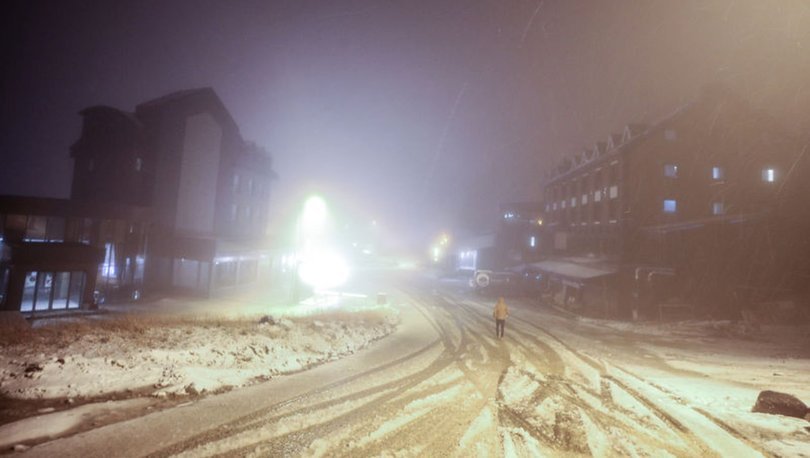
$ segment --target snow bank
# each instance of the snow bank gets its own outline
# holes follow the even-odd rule
[[[160,397],[211,392],[297,371],[353,353],[392,332],[398,320],[395,309],[377,307],[356,312],[328,311],[308,316],[266,320],[261,324],[258,319],[245,319],[127,316],[93,322],[83,321],[62,324],[2,335],[4,350],[0,356],[0,395],[17,399],[98,398],[121,392],[144,392]]]

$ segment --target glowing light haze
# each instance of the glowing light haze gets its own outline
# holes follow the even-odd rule
[[[810,104],[810,3],[802,0],[697,0],[645,2],[626,0],[599,2],[582,0],[504,1],[433,0],[429,1],[124,1],[12,2],[5,7],[2,22],[4,53],[0,193],[65,197],[70,183],[69,145],[79,137],[79,109],[99,103],[130,110],[140,102],[181,89],[212,86],[220,96],[246,137],[271,150],[280,179],[274,188],[273,204],[278,217],[296,212],[303,197],[316,190],[409,239],[427,241],[443,228],[481,229],[494,223],[497,201],[538,199],[542,174],[562,156],[592,145],[629,122],[657,120],[694,98],[705,83],[723,82],[803,136],[810,132],[807,109]]]
[[[344,258],[340,253],[333,233],[334,229],[326,203],[323,198],[315,195],[306,200],[297,229],[298,233],[298,255],[299,261],[298,272],[302,281],[318,290],[330,289],[342,285],[349,278],[349,267]]]

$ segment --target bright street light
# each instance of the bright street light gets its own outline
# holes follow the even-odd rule
[[[329,229],[330,225],[329,212],[325,201],[320,196],[313,196],[306,200],[299,222],[298,235],[299,266],[298,273],[300,280],[311,286],[317,291],[336,287],[346,282],[349,276],[349,266],[334,246],[333,235]]]

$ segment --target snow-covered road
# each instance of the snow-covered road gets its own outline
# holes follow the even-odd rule
[[[578,456],[810,456],[810,433],[807,420],[749,412],[760,389],[786,391],[808,400],[810,368],[805,334],[787,344],[711,335],[709,327],[676,327],[626,325],[567,317],[529,302],[510,301],[511,313],[503,340],[495,339],[490,300],[459,293],[451,288],[419,288],[392,295],[392,301],[400,308],[402,321],[395,333],[357,354],[310,370],[114,424],[34,447],[27,452],[32,456]]]

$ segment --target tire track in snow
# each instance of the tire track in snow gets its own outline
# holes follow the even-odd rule
[[[556,354],[560,360],[564,361],[561,351],[567,353],[597,371],[601,379],[609,380],[624,390],[644,406],[653,414],[670,426],[671,430],[687,444],[691,444],[694,453],[723,453],[715,447],[715,441],[703,439],[696,431],[709,429],[715,439],[723,439],[724,445],[742,456],[755,456],[768,455],[760,447],[748,440],[740,433],[728,425],[699,409],[685,406],[697,415],[699,415],[711,424],[692,416],[688,426],[667,411],[661,406],[636,390],[634,390],[614,377],[607,374],[607,366],[603,363],[579,352],[549,330],[531,321],[511,314],[510,322],[517,321],[541,332],[562,348],[554,349],[549,345],[544,345],[549,351]],[[566,396],[563,392],[557,391],[569,402],[589,413],[598,413],[594,407],[580,401],[578,396]],[[598,414],[594,420],[600,428],[619,426],[609,417],[605,418]],[[540,340],[536,336],[519,328],[513,324],[512,328],[522,337],[531,340]],[[660,391],[655,385],[624,369],[614,366],[634,377],[640,382]],[[545,438],[548,445],[548,434],[537,436],[538,428],[526,430],[535,438]],[[600,393],[596,393],[583,386],[582,388],[604,399],[606,395],[600,382]],[[509,416],[521,415],[518,411],[510,410]],[[470,309],[480,315],[485,315],[481,310]],[[719,431],[725,432],[729,437],[724,439]],[[480,309],[487,306],[477,303]],[[638,433],[643,431],[631,431]],[[697,426],[702,424],[703,428]]]
[[[461,353],[468,345],[469,336],[459,318],[451,314],[449,319],[437,320],[423,309],[419,300],[413,304],[428,320],[440,336],[438,340],[420,351],[374,369],[338,381],[262,410],[252,413],[234,421],[217,427],[159,451],[149,456],[169,456],[187,450],[200,449],[210,444],[224,444],[231,438],[266,425],[283,421],[295,415],[312,414],[332,406],[365,398],[370,400],[325,422],[298,429],[270,439],[229,450],[226,455],[242,456],[258,449],[286,453],[292,448],[303,449],[319,436],[343,428],[348,424],[382,409],[396,408],[397,399],[405,393],[451,366],[461,366]],[[309,398],[326,393],[367,377],[372,374],[384,372],[406,363],[425,352],[438,342],[444,349],[429,366],[409,376],[378,385],[335,399],[292,410],[283,414],[277,414],[284,407],[306,402]],[[373,396],[381,392],[388,392],[379,396]],[[473,383],[477,391],[481,388]]]

